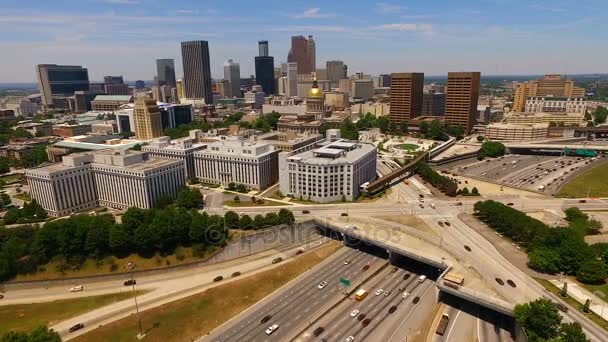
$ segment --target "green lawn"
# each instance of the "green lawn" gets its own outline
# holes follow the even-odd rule
[[[28,193],[21,193],[14,196],[14,197],[23,201],[27,202],[31,202],[32,200],[31,195]]]
[[[403,144],[397,145],[396,147],[403,150],[411,151],[415,151],[415,150],[419,149],[420,146],[416,144],[405,143]]]
[[[14,175],[9,175],[0,177],[0,180],[2,180],[8,183],[12,181],[19,180],[23,177],[22,176],[21,174],[12,174]]]
[[[266,271],[209,289],[201,293],[142,312],[142,325],[147,335],[144,341],[152,342],[185,341],[192,341],[204,335],[281,287],[302,273],[310,269],[328,257],[341,246],[337,243],[333,243],[297,257],[292,261],[286,262],[275,269]],[[138,324],[134,317],[128,317],[99,328],[93,331],[77,337],[72,341],[79,342],[95,342],[108,341],[119,342],[136,341],[135,337],[138,332]],[[158,322],[158,328],[153,328],[154,322]]]
[[[597,296],[605,301],[608,302],[608,284],[596,285],[592,285],[582,284],[586,289],[592,292],[598,291],[604,294],[605,297]]]
[[[52,325],[58,322],[93,310],[97,308],[130,298],[134,295],[132,291],[124,291],[126,292],[112,294],[80,298],[61,300],[44,303],[13,305],[0,306],[0,332],[12,331],[29,331],[40,325]],[[139,296],[146,291],[135,291]]]
[[[290,205],[288,204],[287,204],[270,200],[264,200],[264,202],[260,204],[261,203],[255,203],[249,200],[242,200],[238,202],[236,202],[233,200],[227,200],[229,201],[225,201],[221,204],[232,207],[260,207],[275,206],[279,206]]]
[[[577,198],[586,197],[608,197],[608,181],[606,181],[606,175],[608,172],[608,163],[604,163],[585,172],[566,184],[559,192],[556,196],[561,197]]]

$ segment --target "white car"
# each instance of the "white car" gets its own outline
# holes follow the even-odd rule
[[[356,309],[354,310],[350,313],[351,318],[352,317],[356,317],[359,313],[360,311],[358,309]]]
[[[278,330],[279,325],[275,323],[276,324],[274,324],[266,329],[266,331],[265,331],[267,335],[271,335],[277,328]]]
[[[327,286],[327,282],[326,281],[324,281],[322,282],[318,285],[319,290],[320,289],[322,289]]]
[[[70,292],[79,292],[84,290],[84,289],[83,285],[78,285],[80,286],[77,286],[70,288]]]
[[[344,265],[346,265],[350,264],[350,260],[345,260],[344,263]]]
[[[344,341],[345,342],[353,342],[355,338],[353,337],[355,336],[351,336],[347,337]]]
[[[409,296],[409,291],[408,293],[407,291],[403,293],[402,298],[405,299]]]
[[[381,289],[378,289],[375,293],[376,297],[377,296],[381,295],[384,291],[384,290],[380,288]]]

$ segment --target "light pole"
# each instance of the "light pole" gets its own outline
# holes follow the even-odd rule
[[[134,295],[134,299],[136,311],[136,313],[138,321],[139,333],[137,336],[138,339],[141,339],[145,337],[145,335],[142,328],[141,317],[138,306],[137,298],[135,290],[135,280],[133,274],[133,270],[134,270],[136,266],[134,263],[130,262],[126,265],[129,270],[131,279],[132,290]]]

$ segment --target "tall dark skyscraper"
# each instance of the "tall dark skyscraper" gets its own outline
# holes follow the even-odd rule
[[[188,41],[181,43],[184,75],[184,85],[186,98],[203,99],[206,104],[212,104],[211,77],[210,64],[208,41]]]
[[[37,74],[44,107],[65,109],[69,108],[67,97],[73,96],[75,91],[89,91],[89,85],[88,69],[81,66],[73,66],[50,64],[39,64],[37,67]]]
[[[316,71],[316,46],[312,36],[308,36],[308,39],[303,36],[292,36],[291,44],[291,48],[288,55],[288,62],[294,62],[298,64],[298,74],[309,74],[314,71]]]
[[[263,90],[266,95],[275,94],[274,62],[274,57],[267,55],[269,54],[268,43],[267,41],[260,41],[259,46],[260,56],[255,57],[255,65],[256,83],[261,86]]]
[[[157,73],[157,77],[158,85],[166,85],[172,87],[176,87],[176,80],[174,63],[174,59],[156,59]]]
[[[104,84],[124,84],[124,81],[123,76],[104,76]]]

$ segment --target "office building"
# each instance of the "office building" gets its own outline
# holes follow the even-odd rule
[[[484,135],[487,139],[492,140],[515,141],[525,141],[543,139],[547,138],[549,124],[545,123],[540,123],[528,125],[514,124],[494,123],[486,126]]]
[[[194,121],[194,110],[192,104],[172,104],[164,103],[158,105],[161,117],[161,125],[163,130],[167,128],[175,128],[181,125],[189,124]]]
[[[76,91],[89,91],[89,84],[88,69],[81,66],[74,66],[50,64],[39,64],[37,67],[38,86],[42,96],[42,103],[46,108],[69,109],[69,103],[68,98],[74,95]]]
[[[263,92],[267,95],[271,95],[276,93],[275,88],[274,65],[274,58],[268,55],[269,52],[268,47],[268,41],[260,41],[259,44],[260,56],[255,57],[255,70],[256,84],[262,86]]]
[[[476,121],[477,111],[477,107],[480,85],[480,72],[449,72],[448,75],[446,100],[445,121],[451,125],[464,127],[465,133],[469,133]]]
[[[139,80],[135,81],[135,89],[140,90],[144,89],[145,87],[145,82],[142,80]]]
[[[349,94],[349,96],[351,95],[352,91],[353,80],[344,78],[346,79],[340,79],[338,82],[338,87],[339,91],[345,93]]]
[[[325,93],[325,105],[332,108],[334,110],[342,111],[350,107],[349,97],[347,93],[337,92],[331,92]]]
[[[244,93],[244,96],[245,104],[250,106],[255,109],[259,109],[263,106],[265,98],[265,94],[261,86],[257,85],[253,86],[251,90]]]
[[[408,122],[411,119],[420,116],[422,112],[423,99],[424,73],[392,73],[390,79],[391,79],[390,104],[390,121],[396,123]]]
[[[258,190],[268,188],[278,181],[278,151],[270,144],[246,140],[232,140],[224,138],[224,140],[208,144],[206,149],[194,153],[196,177],[202,182],[220,184],[226,186],[232,183],[243,184],[250,188]]]
[[[156,139],[150,142],[146,145],[142,146],[142,152],[145,152],[150,157],[181,160],[183,162],[186,179],[191,179],[195,177],[194,166],[194,152],[204,150],[207,146],[206,144],[197,142],[190,137],[171,140],[169,137],[165,136]]]
[[[91,103],[92,111],[112,111],[117,110],[123,105],[133,102],[133,95],[96,95]]]
[[[159,86],[165,85],[171,87],[176,87],[176,80],[174,63],[174,59],[156,59],[157,73],[157,81]]]
[[[297,96],[298,86],[297,87],[298,79],[298,64],[294,62],[290,62],[288,63],[287,64],[287,96]]]
[[[430,92],[428,93],[424,93],[423,96],[422,112],[421,113],[422,116],[443,116],[445,113],[446,93],[441,93]]]
[[[373,144],[355,142],[339,139],[334,141],[327,141],[317,144],[318,148],[309,149],[302,152],[296,151],[292,153],[283,153],[279,155],[280,190],[284,195],[322,203],[332,202],[344,200],[353,201],[359,197],[361,185],[374,180],[376,176],[377,151]],[[335,130],[328,130],[329,133]]]
[[[546,96],[548,97],[540,96],[526,98],[525,105],[525,113],[538,113],[542,112],[549,113],[586,113],[586,101],[582,98],[569,98]]]
[[[541,79],[515,83],[513,111],[520,112],[524,111],[527,98],[532,97],[548,97],[550,96],[564,98],[583,98],[585,95],[585,89],[574,85],[574,81],[567,79],[555,74],[548,74]]]
[[[316,70],[316,47],[312,36],[309,34],[308,39],[303,36],[292,36],[291,44],[291,48],[288,55],[288,62],[293,62],[297,63],[297,70],[299,74],[309,74]]]
[[[50,216],[63,216],[103,206],[119,209],[134,207],[147,209],[155,206],[161,197],[175,197],[186,181],[183,160],[146,158],[145,153],[129,150],[102,150],[68,155],[63,157],[63,162],[37,168],[26,170],[26,176],[30,189],[31,196],[45,209]]]
[[[54,135],[64,137],[71,137],[75,136],[84,135],[92,131],[92,126],[89,124],[71,124],[66,123],[62,124],[54,125],[52,131]]]
[[[574,127],[586,125],[585,115],[582,113],[523,113],[512,112],[504,114],[503,122],[510,124],[529,125],[541,123],[546,123],[555,126],[563,126]]]
[[[212,103],[211,80],[209,48],[208,41],[189,41],[181,43],[181,49],[183,62],[184,78],[184,87],[185,97],[191,99],[203,99],[206,105],[210,105]]]
[[[75,91],[73,96],[69,97],[68,100],[69,110],[76,113],[83,113],[92,110],[92,102],[99,93],[90,91]]]
[[[104,84],[104,92],[109,95],[129,95],[131,92],[128,85],[126,84]]]
[[[178,97],[178,101],[184,98],[185,98],[185,93],[183,79],[179,79],[177,80],[176,81],[176,92]]]
[[[161,85],[163,86],[153,86],[151,90],[152,90],[152,97],[155,101],[167,103],[178,102],[176,101],[178,100],[173,97],[176,96],[176,92],[174,93],[175,88],[165,85]]]
[[[104,76],[104,84],[124,84],[124,81],[123,76]]]
[[[333,87],[337,87],[339,80],[346,78],[344,74],[344,63],[339,60],[326,61],[327,78],[331,83]]]
[[[373,83],[371,79],[356,79],[352,81],[351,86],[352,86],[350,94],[351,98],[359,99],[365,101],[373,99],[374,90]]]
[[[231,89],[231,97],[235,97],[240,98],[241,96],[241,86],[240,67],[239,63],[234,62],[232,59],[228,59],[224,64],[224,79],[229,81]]]
[[[160,111],[155,101],[149,98],[143,96],[136,99],[133,114],[134,132],[137,139],[142,140],[150,140],[162,136],[162,124]]]
[[[314,74],[315,78],[318,80],[328,80],[327,69],[316,69],[316,71]]]

